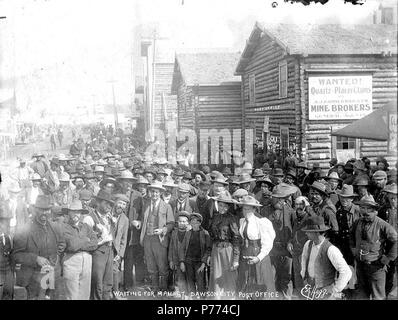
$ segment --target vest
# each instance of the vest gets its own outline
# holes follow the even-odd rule
[[[320,248],[317,256],[314,263],[315,285],[318,288],[323,288],[330,285],[334,283],[335,278],[336,274],[336,270],[330,261],[327,255],[327,251],[332,244],[326,239],[325,239]],[[308,272],[308,266],[310,258],[312,248],[313,244],[313,241],[310,241],[308,248],[308,256],[306,266],[306,277],[309,277]]]

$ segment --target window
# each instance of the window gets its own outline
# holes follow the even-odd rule
[[[279,63],[279,98],[286,98],[287,96],[287,61],[284,61]]]
[[[384,24],[393,24],[394,18],[393,8],[382,8],[381,19],[381,23]]]
[[[249,77],[249,104],[254,107],[255,105],[255,74],[250,74]]]
[[[336,149],[344,150],[351,149],[356,149],[356,140],[355,138],[343,137],[337,136],[336,143]]]

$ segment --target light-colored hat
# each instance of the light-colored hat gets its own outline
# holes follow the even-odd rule
[[[239,178],[237,182],[240,184],[243,184],[252,182],[256,181],[256,179],[251,177],[252,176],[248,173],[245,172],[243,173],[239,176]]]
[[[225,194],[221,194],[217,197],[212,197],[210,198],[218,202],[222,202],[232,204],[232,203],[236,203],[236,201],[229,195]]]
[[[124,194],[114,194],[113,196],[116,203],[119,200],[123,201],[127,203],[131,202],[130,201],[128,197]]]
[[[338,173],[333,171],[334,172],[332,172],[326,177],[323,178],[326,180],[334,179],[340,181],[341,181],[343,180],[339,177]]]
[[[103,166],[97,166],[94,168],[94,172],[105,172],[105,170]]]
[[[83,208],[81,201],[76,199],[77,200],[73,200],[68,207],[68,210],[71,211],[79,211],[87,213],[88,211],[88,210]]]
[[[383,178],[387,179],[387,173],[385,171],[379,170],[375,172],[372,177],[374,179],[383,179]]]
[[[152,184],[148,185],[148,189],[158,189],[164,191],[165,191],[165,189],[162,184],[162,182],[158,181],[155,180]]]
[[[352,198],[357,196],[357,194],[355,194],[353,190],[353,186],[351,185],[344,184],[341,190],[336,190],[336,194],[340,195],[339,196],[347,198],[352,197]]]
[[[294,193],[295,193],[295,188],[287,184],[283,183],[278,185],[273,189],[272,193],[272,197],[277,198],[284,198],[288,197]]]
[[[164,187],[168,187],[177,188],[180,186],[176,184],[175,184],[173,179],[171,177],[167,177],[163,182],[162,184]]]
[[[120,180],[137,180],[137,179],[132,173],[130,170],[123,170],[122,172],[121,170],[121,175],[116,179]]]
[[[397,193],[397,185],[395,184],[389,184],[391,185],[386,185],[383,190],[383,192],[394,194],[396,195]]]
[[[182,183],[178,185],[178,191],[181,192],[186,193],[190,192],[190,187],[189,185],[185,183]]]
[[[360,206],[362,206],[371,207],[377,209],[380,207],[378,203],[374,201],[374,199],[372,195],[365,195],[358,201],[354,203]]]
[[[42,180],[41,176],[37,173],[33,173],[31,180],[33,181],[38,180],[42,181],[40,180]]]
[[[262,207],[262,205],[253,197],[249,195],[243,197],[242,201],[238,202],[238,204],[243,205],[257,207]]]
[[[234,197],[243,197],[248,195],[248,191],[245,189],[238,189],[231,195]]]
[[[149,181],[146,178],[141,175],[139,175],[136,182],[134,183],[139,184],[149,185]]]
[[[70,182],[70,177],[68,173],[66,172],[62,172],[59,177],[59,181]]]

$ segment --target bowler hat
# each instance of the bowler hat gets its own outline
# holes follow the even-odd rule
[[[33,206],[36,208],[46,210],[51,209],[52,205],[49,197],[45,195],[38,195],[36,199],[35,203]]]
[[[120,185],[117,181],[117,180],[111,177],[106,177],[108,178],[103,179],[100,183],[99,185],[101,189],[102,188],[107,184],[110,183],[114,184],[114,185],[116,189],[120,187]]]
[[[249,195],[247,195],[243,197],[243,199],[237,204],[243,205],[257,207],[262,207],[262,205],[253,197]]]
[[[329,230],[330,228],[325,225],[323,217],[314,215],[316,216],[311,216],[305,221],[305,225],[304,228],[300,229],[304,232],[323,232]]]
[[[336,194],[337,194],[342,197],[347,198],[353,197],[352,198],[357,196],[358,195],[353,192],[353,186],[351,185],[344,184],[341,190],[336,190]]]
[[[312,185],[310,185],[310,189],[311,188],[318,191],[319,192],[320,192],[325,195],[328,195],[325,184],[317,181],[314,181]]]
[[[112,198],[112,195],[104,190],[99,190],[98,194],[95,196],[96,200],[101,200],[106,201],[112,204],[113,206],[114,202]]]

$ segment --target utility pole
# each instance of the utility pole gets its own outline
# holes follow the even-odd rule
[[[118,116],[116,104],[115,97],[114,83],[118,81],[115,80],[111,80],[107,82],[112,84],[112,89],[113,105],[114,114],[115,128],[115,133],[118,127]]]

